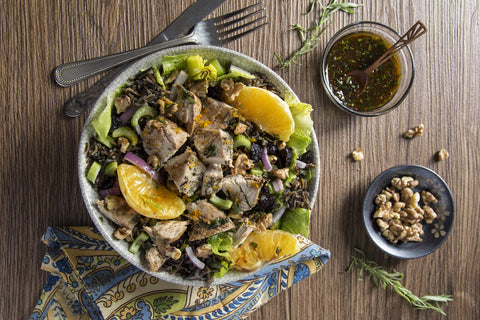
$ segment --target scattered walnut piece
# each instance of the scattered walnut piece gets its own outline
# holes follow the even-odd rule
[[[449,156],[449,154],[447,150],[442,148],[442,149],[439,150],[436,155],[437,160],[440,161],[447,159]]]
[[[360,161],[364,160],[364,156],[363,149],[361,148],[357,148],[353,151],[352,151],[351,155],[354,161]]]
[[[412,241],[418,242],[422,240],[421,236],[424,234],[422,222],[430,224],[438,217],[433,208],[428,204],[438,202],[433,194],[426,190],[413,190],[419,185],[419,181],[409,176],[402,177],[396,177],[392,179],[390,185],[383,189],[375,198],[376,209],[373,216],[382,234],[389,242],[394,243]]]
[[[424,126],[421,122],[420,124],[414,127],[415,128],[408,129],[406,133],[404,134],[404,138],[411,139],[412,139],[417,136],[421,136],[423,134],[424,128]]]

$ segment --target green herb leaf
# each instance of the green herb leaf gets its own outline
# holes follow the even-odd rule
[[[439,295],[435,296],[427,295],[422,297],[418,297],[402,285],[399,280],[403,279],[403,274],[394,270],[390,273],[379,266],[373,261],[367,260],[365,254],[360,249],[355,249],[356,252],[360,254],[360,257],[351,256],[351,262],[346,271],[350,271],[354,267],[359,269],[357,276],[357,280],[362,280],[364,270],[366,272],[369,279],[372,279],[375,284],[381,286],[384,290],[388,286],[410,303],[414,308],[424,310],[430,309],[440,313],[446,315],[439,303],[447,303],[454,300],[452,295]]]
[[[326,29],[328,25],[325,25],[336,11],[340,11],[351,14],[354,13],[354,9],[363,5],[364,4],[359,4],[342,1],[337,3],[337,0],[330,0],[326,6],[321,6],[320,1],[318,0],[314,0],[309,4],[308,11],[304,14],[313,14],[317,5],[321,7],[320,12],[320,18],[314,22],[314,24],[308,28],[303,27],[297,24],[292,25],[291,29],[297,31],[301,42],[302,42],[301,46],[294,51],[289,57],[284,60],[277,54],[275,54],[281,68],[291,67],[292,62],[296,64],[299,56],[306,54],[316,48],[320,41],[320,37]]]

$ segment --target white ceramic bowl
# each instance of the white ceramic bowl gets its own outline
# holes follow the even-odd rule
[[[94,135],[94,129],[90,124],[102,110],[105,105],[108,94],[115,91],[131,77],[135,75],[141,70],[147,69],[153,65],[160,65],[163,56],[168,55],[186,54],[193,55],[197,54],[208,60],[217,58],[222,62],[229,62],[248,71],[262,74],[283,96],[286,91],[293,92],[289,86],[273,71],[259,62],[247,56],[224,48],[208,46],[185,46],[163,50],[143,58],[128,67],[115,78],[105,90],[96,102],[92,109],[81,134],[78,153],[78,171],[81,190],[85,205],[96,227],[107,241],[119,254],[136,267],[162,280],[173,283],[185,285],[205,285],[203,281],[187,280],[177,275],[172,275],[165,271],[155,272],[150,271],[141,253],[133,254],[128,251],[128,242],[121,240],[117,240],[113,236],[116,227],[100,213],[96,205],[96,201],[99,197],[97,192],[86,179],[87,158],[84,152],[85,146],[90,137]],[[317,167],[309,184],[310,202],[313,207],[318,189],[319,171],[319,153],[317,141],[314,130],[312,133],[312,141],[311,146]],[[214,280],[213,284],[221,284],[239,280],[252,274],[244,272],[229,271],[223,278]],[[258,273],[258,270],[252,273]]]

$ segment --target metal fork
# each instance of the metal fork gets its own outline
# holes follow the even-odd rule
[[[97,58],[68,63],[58,66],[54,71],[54,77],[57,84],[64,87],[70,86],[86,79],[94,75],[124,63],[147,55],[162,49],[188,44],[197,44],[219,46],[240,38],[262,27],[267,24],[264,7],[249,13],[247,11],[262,4],[261,2],[245,8],[214,18],[203,21],[197,24],[190,33],[183,37],[169,41],[139,48],[133,50]]]

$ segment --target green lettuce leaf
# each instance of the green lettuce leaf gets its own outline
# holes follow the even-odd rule
[[[311,210],[309,210],[302,208],[296,208],[292,210],[287,209],[281,219],[280,228],[281,230],[286,231],[293,234],[300,234],[308,238],[309,233],[310,223]]]
[[[108,134],[110,130],[112,121],[111,116],[112,109],[114,104],[115,93],[107,96],[106,101],[106,105],[102,112],[98,116],[98,117],[91,122],[94,129],[97,134],[97,140],[104,144],[111,149],[112,145],[109,143]]]
[[[229,253],[227,253],[233,249],[233,238],[229,235],[225,233],[222,233],[209,237],[207,241],[212,247],[212,252],[216,255],[225,259],[221,263],[221,268],[214,275],[214,277],[219,278],[223,277],[227,272],[231,266],[232,260]]]
[[[295,123],[295,128],[294,132],[287,143],[287,146],[291,147],[294,151],[295,155],[298,157],[305,153],[308,146],[311,142],[311,133],[313,125],[313,122],[311,118],[311,113],[313,109],[311,105],[301,102],[297,99],[288,91],[285,95],[285,101],[289,106],[291,112]]]
[[[233,238],[227,234],[225,233],[222,233],[215,235],[208,238],[207,242],[211,245],[212,249],[212,251],[215,255],[220,256],[225,258],[229,261],[231,261],[231,258],[228,252],[232,250]]]
[[[174,71],[178,70],[182,70],[186,68],[186,62],[188,55],[184,54],[179,54],[181,55],[169,56],[164,56],[162,59],[163,76],[164,76],[168,75]]]

